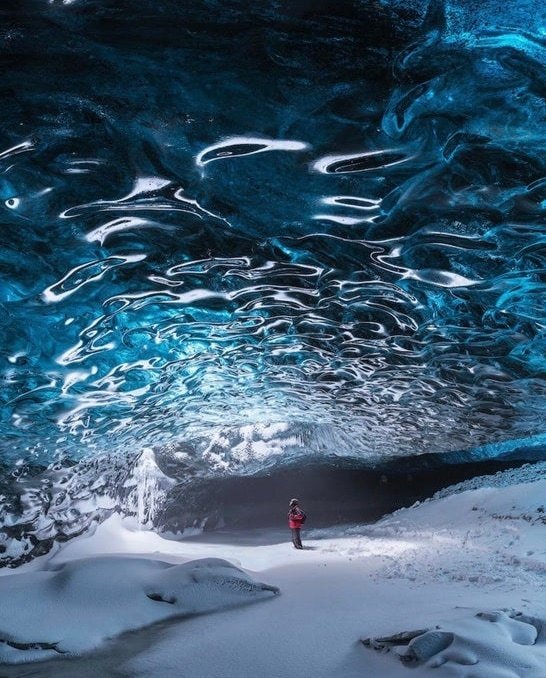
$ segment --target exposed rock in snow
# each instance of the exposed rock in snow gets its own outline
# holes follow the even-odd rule
[[[471,676],[475,678],[502,678],[507,677],[544,678],[546,661],[546,640],[542,636],[543,621],[512,610],[493,610],[465,616],[433,629],[398,633],[392,636],[362,639],[363,645],[382,652],[392,652],[404,663],[411,667],[434,668],[444,667],[453,676]],[[470,674],[468,670],[469,666],[473,667]]]

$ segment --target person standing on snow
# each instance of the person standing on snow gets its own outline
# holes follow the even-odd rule
[[[306,519],[306,513],[300,508],[298,499],[292,499],[289,504],[288,519],[288,524],[292,534],[292,542],[295,548],[299,549],[303,549],[300,533],[301,527]]]

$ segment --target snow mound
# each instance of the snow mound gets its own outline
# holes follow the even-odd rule
[[[546,461],[532,464],[526,464],[520,467],[500,471],[494,474],[479,476],[474,477],[442,489],[435,493],[431,499],[425,500],[428,501],[439,499],[470,490],[480,489],[486,487],[507,487],[513,485],[528,483],[546,479]]]
[[[436,668],[443,667],[449,670],[449,675],[460,677],[488,678],[545,678],[546,644],[542,634],[543,624],[541,620],[510,610],[495,610],[478,613],[471,617],[465,617],[451,622],[448,629],[443,627],[398,633],[392,636],[362,639],[362,643],[366,646],[381,652],[392,652],[408,667]]]
[[[344,538],[335,540],[336,532],[333,528],[312,531],[310,537],[320,544],[323,551],[331,549],[350,558],[373,558],[379,565],[373,576],[383,579],[404,579],[425,584],[433,582],[463,582],[471,586],[493,585],[508,590],[516,590],[525,584],[543,588],[546,576],[546,479],[540,476],[527,483],[515,483],[516,475],[511,475],[511,482],[501,486],[462,491],[438,498],[434,498],[408,508],[399,510],[370,525],[347,525],[337,529],[337,536]]]
[[[77,655],[97,647],[104,641],[126,631],[138,629],[172,617],[191,616],[237,606],[268,598],[278,593],[278,588],[255,581],[246,573],[224,560],[209,557],[175,566],[159,560],[126,557],[99,557],[70,562],[53,569],[0,578],[0,663],[17,663],[47,659],[61,655]]]

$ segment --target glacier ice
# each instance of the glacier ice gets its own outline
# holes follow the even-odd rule
[[[30,469],[67,468],[79,461],[86,470],[111,458],[111,478],[149,448],[178,451],[192,440],[192,464],[211,473],[248,472],[290,459],[338,452],[361,460],[478,448],[492,451],[512,440],[532,440],[544,430],[546,322],[544,220],[546,210],[544,80],[546,56],[537,2],[504,7],[392,2],[376,5],[321,3],[310,13],[297,3],[278,3],[277,9],[208,0],[192,3],[133,1],[130,7],[105,0],[42,4],[27,2],[1,10],[14,28],[1,33],[3,105],[0,111],[1,337],[0,441],[4,506]],[[281,427],[283,444],[274,446],[267,427]],[[238,438],[227,451],[220,442]]]

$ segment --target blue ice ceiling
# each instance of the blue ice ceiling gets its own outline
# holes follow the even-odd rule
[[[1,446],[7,462],[175,444],[192,436],[221,441],[223,429],[265,431],[282,424],[288,440],[292,429],[354,454],[411,454],[466,449],[532,437],[544,431],[546,324],[546,36],[541,2],[431,4],[388,2],[257,2],[202,0],[196,3],[96,0],[3,2],[0,12],[0,180]]]

